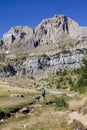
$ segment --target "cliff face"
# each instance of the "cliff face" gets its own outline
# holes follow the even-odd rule
[[[50,55],[50,52],[45,55],[43,55],[36,57],[34,55],[32,59],[32,57],[30,58],[28,57],[23,63],[21,67],[21,68],[25,68],[26,74],[44,74],[48,75],[55,74],[58,72],[60,72],[64,70],[65,69],[70,69],[79,68],[81,64],[82,60],[84,56],[84,53],[79,50],[75,50],[75,51],[71,53],[71,52],[67,50],[65,52],[63,51],[58,52],[56,50],[55,53],[56,54]]]
[[[80,66],[82,59],[87,52],[87,27],[80,27],[76,22],[69,18],[63,15],[56,15],[52,18],[46,19],[41,22],[36,28],[32,29],[26,26],[23,27],[21,26],[12,27],[3,37],[0,41],[0,47],[1,51],[4,50],[5,52],[8,51],[6,58],[12,60],[17,61],[14,63],[11,61],[12,64],[15,64],[14,66],[19,75],[24,73],[27,74],[41,74],[43,73],[48,75],[50,74],[54,74],[65,69],[72,69],[80,67]],[[22,55],[24,55],[24,52],[28,54],[27,55],[26,58],[22,58],[21,61],[21,62],[16,63],[17,62],[18,58],[16,54],[16,53],[21,52]],[[25,50],[23,53],[22,50]],[[41,48],[42,46],[42,50]]]

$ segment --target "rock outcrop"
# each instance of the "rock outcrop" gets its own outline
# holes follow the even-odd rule
[[[37,74],[35,75],[40,74],[38,75],[43,74],[48,75],[57,74],[55,73],[60,72],[64,70],[65,69],[72,69],[79,68],[81,65],[82,60],[84,56],[84,53],[80,52],[82,51],[76,50],[73,52],[69,52],[71,51],[65,50],[67,51],[65,55],[65,52],[62,51],[58,53],[54,52],[56,53],[52,55],[51,56],[49,52],[48,55],[43,55],[36,57],[35,56],[32,58],[33,57],[29,58],[27,56],[27,58],[22,65],[21,68],[25,68],[25,73],[28,74],[33,74],[31,75],[35,74],[33,75]]]

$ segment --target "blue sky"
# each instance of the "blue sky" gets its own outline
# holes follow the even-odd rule
[[[77,22],[81,25],[83,26],[87,26],[87,0],[0,0],[0,37],[2,37],[3,33],[7,32],[12,26],[15,26],[20,25],[25,26],[27,25],[33,28],[39,24],[44,18],[48,18],[52,17],[56,14],[62,14],[66,15],[66,16],[71,18]]]

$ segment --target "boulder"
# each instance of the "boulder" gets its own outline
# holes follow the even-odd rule
[[[19,110],[19,112],[25,114],[29,112],[30,111],[27,107],[23,107],[25,108]]]
[[[24,97],[24,95],[20,94],[11,94],[10,97]]]

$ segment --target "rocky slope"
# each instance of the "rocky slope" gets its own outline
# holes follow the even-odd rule
[[[29,28],[31,27],[23,26],[25,27],[19,26],[13,27],[6,33],[5,33],[3,37],[0,41],[0,45],[1,55],[3,51],[4,52],[8,54],[5,54],[5,62],[6,64],[10,62],[10,64],[14,66],[14,67],[18,73],[19,74],[41,74],[44,72],[45,76],[46,75],[54,74],[65,69],[72,69],[80,67],[80,66],[82,59],[87,52],[87,27],[83,27],[79,26],[76,22],[69,18],[63,15],[56,15],[52,18],[46,19],[41,22],[38,26],[33,29]],[[18,54],[19,52],[20,56],[18,56]]]

